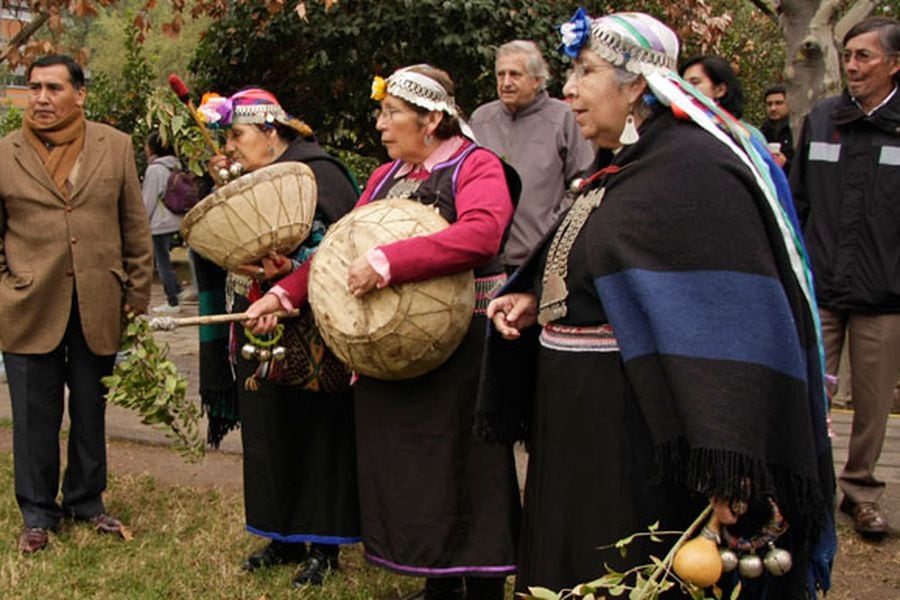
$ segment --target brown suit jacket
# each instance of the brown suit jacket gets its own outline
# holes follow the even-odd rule
[[[143,312],[148,307],[152,274],[152,247],[147,214],[143,205],[130,137],[108,126],[87,121],[83,152],[69,202],[58,190],[37,155],[19,130],[0,139],[0,350],[16,353],[48,353],[58,346],[64,334],[72,305],[73,290],[77,290],[82,328],[90,349],[97,355],[115,354],[120,345],[122,307],[124,302]]]

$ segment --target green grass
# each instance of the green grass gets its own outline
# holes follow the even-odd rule
[[[15,547],[22,520],[13,493],[12,456],[0,453],[0,519],[6,542],[0,544],[0,597],[22,599],[93,598],[176,599],[215,598],[260,600],[282,598],[337,599],[395,599],[420,587],[421,580],[398,576],[365,563],[359,545],[345,548],[341,556],[342,570],[327,579],[323,587],[295,590],[290,586],[295,566],[268,569],[249,575],[238,567],[243,557],[259,547],[262,540],[244,531],[243,506],[240,494],[207,489],[163,485],[147,475],[111,477],[105,497],[108,510],[123,519],[135,535],[129,543],[112,536],[98,535],[89,526],[65,521],[58,534],[52,534],[47,550],[23,557]]]

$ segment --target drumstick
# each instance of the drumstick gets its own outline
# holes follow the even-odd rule
[[[206,142],[212,150],[215,155],[220,153],[218,146],[212,138],[206,125],[199,117],[193,103],[190,98],[189,91],[186,85],[177,74],[169,74],[168,81],[170,86],[180,101],[186,105],[190,113],[201,132]]]
[[[178,327],[200,325],[210,325],[243,321],[251,317],[245,312],[243,313],[231,313],[190,317],[155,317],[150,320],[150,329],[156,331],[166,331],[173,330]],[[279,318],[289,318],[299,316],[299,309],[294,309],[289,311],[281,310],[269,314],[271,314]]]

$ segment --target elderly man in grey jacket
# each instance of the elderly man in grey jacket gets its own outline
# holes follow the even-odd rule
[[[473,113],[470,124],[480,144],[495,152],[518,171],[522,182],[522,190],[504,253],[504,261],[509,271],[519,266],[570,203],[567,194],[568,187],[592,162],[594,154],[591,144],[582,137],[572,112],[567,103],[550,97],[545,88],[550,73],[538,47],[532,41],[514,40],[498,48],[495,66],[498,99],[481,106]]]

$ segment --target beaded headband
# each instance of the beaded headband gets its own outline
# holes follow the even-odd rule
[[[233,106],[232,123],[237,124],[258,124],[278,122],[286,124],[290,121],[290,118],[279,105],[269,104],[250,104],[246,105]]]
[[[380,101],[389,94],[426,110],[443,112],[457,119],[463,136],[475,141],[475,134],[462,117],[456,105],[455,100],[439,82],[421,73],[409,69],[414,67],[405,67],[396,71],[385,80],[377,75],[373,80],[371,90],[371,99]],[[428,66],[423,64],[414,66]]]
[[[601,58],[632,73],[646,76],[652,73],[670,72],[675,70],[679,47],[677,37],[669,28],[654,18],[641,13],[617,13],[592,20],[583,9],[579,9],[570,21],[560,26],[563,51],[574,59],[585,43]]]
[[[303,122],[286,113],[273,95],[267,91],[257,88],[250,88],[239,92],[227,98],[211,93],[205,94],[197,111],[200,118],[210,129],[221,129],[228,128],[235,124],[244,124],[271,125],[277,122],[298,132],[301,136],[308,137],[313,135],[312,129]]]
[[[373,79],[371,96],[373,100],[380,101],[388,94],[398,97],[412,104],[430,111],[441,111],[459,119],[459,113],[454,99],[439,82],[423,74],[410,70],[413,67],[407,67],[396,71],[386,80],[377,76]]]
[[[292,119],[282,108],[275,97],[267,91],[256,88],[251,88],[237,93],[226,98],[213,93],[205,94],[198,109],[199,114],[210,128],[220,128],[229,127],[234,124],[271,124],[277,122],[287,125],[291,124]]]

